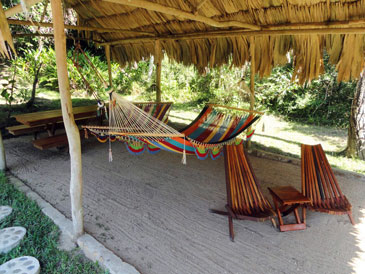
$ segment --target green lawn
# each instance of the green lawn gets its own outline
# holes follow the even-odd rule
[[[8,183],[8,180],[4,174],[0,172],[0,205],[10,205],[13,209],[13,213],[0,223],[0,229],[12,226],[24,226],[28,231],[18,247],[12,249],[9,253],[0,255],[0,265],[14,258],[21,256],[33,256],[39,260],[41,267],[41,273],[52,273],[56,274],[75,273],[108,273],[99,266],[85,258],[77,248],[71,252],[62,251],[57,248],[60,232],[58,227],[46,216],[42,212],[36,203],[28,198],[23,193],[19,191],[12,185]]]
[[[253,148],[259,149],[296,158],[300,158],[300,147],[301,143],[308,144],[322,144],[331,165],[341,169],[365,174],[365,161],[357,159],[350,159],[343,156],[340,152],[346,148],[347,136],[347,130],[322,126],[306,125],[295,122],[289,122],[272,115],[264,115],[255,126],[255,134],[252,139]],[[200,110],[190,107],[185,109],[181,108],[171,110],[170,117],[170,121],[179,124],[187,124],[195,118]]]

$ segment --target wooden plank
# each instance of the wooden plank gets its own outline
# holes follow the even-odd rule
[[[68,145],[67,135],[65,134],[61,134],[63,135],[57,135],[44,138],[35,140],[33,140],[33,143],[34,147],[39,148],[37,149],[43,150],[55,147],[63,146]]]
[[[68,144],[67,134],[60,134],[58,135],[50,136],[43,138],[35,140],[33,140],[33,143],[34,147],[39,148],[37,149],[43,150],[51,148],[63,146],[67,146]],[[80,134],[80,138],[84,138],[84,134]]]
[[[24,114],[18,115],[13,116],[17,121],[25,125],[31,126],[44,125],[42,124],[56,123],[62,121],[62,112],[60,108],[56,110],[44,111]],[[95,105],[76,107],[72,109],[74,114],[75,119],[93,116],[97,117],[96,116],[97,106]]]
[[[276,197],[276,198],[281,204],[286,205],[292,205],[305,203],[309,203],[311,200],[298,191],[298,190],[291,186],[283,186],[281,187],[270,187],[268,188],[271,194]]]
[[[304,230],[306,229],[306,225],[305,223],[301,223],[299,224],[288,224],[280,225],[279,228],[281,232],[291,231],[300,230]]]
[[[32,127],[25,125],[15,125],[17,126],[6,127],[6,131],[7,129],[9,133],[15,136],[24,135],[22,134],[32,133],[45,130],[45,126],[44,125],[33,127]]]

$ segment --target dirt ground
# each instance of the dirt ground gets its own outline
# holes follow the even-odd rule
[[[182,165],[180,155],[164,152],[154,155],[145,154],[138,156],[131,156],[122,143],[113,143],[113,163],[108,163],[108,149],[106,144],[101,144],[93,139],[87,139],[83,144],[84,205],[85,225],[86,230],[124,260],[133,265],[143,274],[197,273],[291,273],[365,273],[365,177],[341,171],[336,176],[344,192],[353,206],[353,213],[357,226],[352,226],[346,216],[336,216],[312,212],[307,213],[307,230],[281,233],[271,225],[270,221],[259,223],[247,221],[234,221],[236,236],[234,243],[229,240],[227,217],[209,213],[209,208],[224,209],[226,196],[223,158],[214,161],[209,159],[202,161],[192,157],[188,157],[186,166]],[[69,179],[70,166],[68,153],[54,150],[42,151],[33,148],[30,136],[4,140],[8,166],[11,172],[25,182],[45,199],[70,218]],[[250,156],[255,172],[262,185],[265,195],[269,197],[267,186],[291,185],[300,189],[300,166]]]

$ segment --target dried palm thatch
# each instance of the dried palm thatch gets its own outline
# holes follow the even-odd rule
[[[153,55],[155,51],[154,45],[156,40],[161,41],[162,50],[171,58],[186,65],[195,65],[201,73],[208,67],[217,67],[230,61],[235,66],[240,67],[253,58],[255,59],[255,69],[261,77],[270,74],[273,66],[286,64],[288,51],[292,55],[295,67],[294,79],[298,79],[300,83],[316,78],[323,70],[323,53],[325,49],[330,56],[330,62],[336,65],[339,80],[357,79],[364,67],[365,0],[204,0],[64,0],[67,7],[72,8],[77,12],[80,26],[119,29],[114,32],[84,32],[84,36],[96,38],[111,46],[112,50],[112,58],[123,66]],[[251,41],[255,44],[253,57],[250,56]]]
[[[7,45],[9,45],[10,49],[12,49],[14,53],[15,51],[13,43],[12,38],[12,37],[10,32],[8,23],[6,19],[5,13],[1,5],[0,6],[0,54],[9,58],[10,58],[8,49]]]

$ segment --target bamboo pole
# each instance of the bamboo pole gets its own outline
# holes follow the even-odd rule
[[[254,37],[250,37],[250,48],[251,64],[250,69],[251,67],[250,80],[250,111],[252,111],[254,110],[255,100],[255,92],[254,88],[255,82],[255,44]],[[250,139],[247,143],[247,147],[250,148],[251,146],[251,141]],[[252,127],[250,126],[247,131],[251,131]]]
[[[5,11],[5,16],[8,18],[18,13],[24,12],[21,4],[19,4],[10,8]],[[44,0],[24,0],[25,3],[28,8]]]
[[[55,34],[51,33],[14,33],[16,34],[12,34],[13,39],[14,38],[25,37],[46,37],[53,38]],[[85,41],[91,41],[95,43],[101,43],[104,41],[89,39],[87,38],[75,37],[68,35],[67,34],[66,39],[80,41],[78,40]]]
[[[109,86],[112,87],[112,78],[111,63],[110,52],[111,54],[110,50],[110,46],[108,45],[106,45],[105,48],[106,57],[108,66],[109,83]]]
[[[67,65],[66,42],[64,30],[63,11],[61,0],[51,0],[52,15],[53,19],[57,72],[59,87],[63,120],[68,140],[69,147],[71,171],[70,188],[70,192],[72,216],[74,234],[75,240],[84,233],[83,222],[82,194],[83,190],[82,166],[81,153],[81,144],[79,130],[75,122],[73,113],[67,69]]]
[[[113,32],[132,33],[150,36],[152,35],[153,37],[153,34],[148,32],[142,32],[130,30],[121,29],[109,28],[98,27],[82,26],[68,25],[64,25],[64,29],[69,29],[83,31],[95,31],[100,33]],[[48,23],[42,22],[30,21],[11,19],[7,19],[9,25],[21,25],[39,27],[54,27],[54,23]]]
[[[162,60],[162,49],[160,41],[155,41],[155,50],[154,59],[156,67],[156,102],[161,102],[161,78]]]
[[[262,115],[264,114],[263,112],[252,110],[254,109],[248,110],[240,108],[227,106],[216,104],[207,104],[210,106],[215,107],[219,107],[229,109],[241,111]]]
[[[3,142],[2,135],[2,134],[0,130],[0,171],[1,171],[5,172],[6,170],[6,161],[5,150]]]
[[[156,3],[150,1],[142,0],[103,0],[103,2],[109,2],[117,4],[135,7],[157,12],[174,16],[181,18],[187,19],[204,23],[208,25],[220,28],[237,27],[258,30],[261,28],[259,26],[247,23],[236,21],[217,21],[213,19],[201,15],[195,14],[171,7],[166,6]]]
[[[156,37],[149,37],[143,36],[124,39],[120,39],[113,41],[102,43],[101,42],[100,46],[105,46],[106,44],[113,45],[118,45],[138,43],[151,43],[157,40],[163,41],[180,40],[190,40],[199,39],[214,38],[237,37],[241,36],[245,37],[268,36],[293,35],[302,35],[317,34],[321,35],[328,34],[365,34],[365,28],[363,27],[336,28],[330,27],[322,27],[324,28],[292,29],[284,29],[276,30],[278,29],[270,30],[272,29],[256,31],[238,30],[225,30],[205,32],[200,32],[180,34],[168,35]]]

